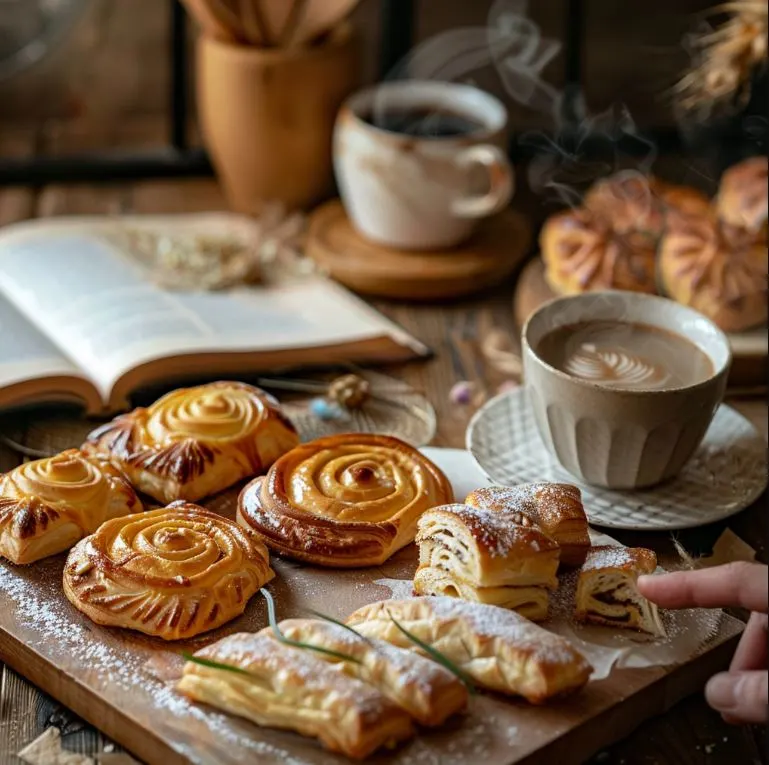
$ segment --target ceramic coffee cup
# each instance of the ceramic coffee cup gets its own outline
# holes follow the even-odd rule
[[[522,337],[525,382],[538,429],[547,448],[566,470],[589,484],[617,489],[650,487],[676,475],[691,457],[702,440],[724,395],[731,361],[730,347],[726,335],[708,319],[694,310],[664,298],[631,292],[608,291],[559,298],[546,304],[531,315],[524,327]],[[690,385],[652,389],[619,389],[608,384],[573,376],[546,363],[538,351],[544,337],[558,328],[596,321],[631,323],[664,330],[692,342],[708,357],[711,370],[701,380]]]
[[[453,83],[414,80],[380,84],[348,98],[338,116],[334,136],[334,166],[341,197],[352,224],[362,236],[381,245],[404,250],[438,250],[459,245],[471,235],[479,219],[492,215],[507,206],[513,194],[513,172],[506,155],[507,112],[501,101],[474,87]],[[402,132],[393,128],[393,119],[409,118],[409,114],[425,120],[422,126],[438,125],[437,134],[427,136],[418,131]]]

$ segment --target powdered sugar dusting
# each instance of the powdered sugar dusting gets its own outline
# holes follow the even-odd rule
[[[582,567],[582,571],[596,571],[608,569],[624,569],[633,571],[639,575],[653,573],[656,567],[656,556],[652,551],[641,548],[630,548],[619,545],[604,545],[591,548],[588,553],[587,558]]]

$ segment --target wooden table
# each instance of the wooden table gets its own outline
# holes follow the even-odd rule
[[[395,303],[377,303],[377,307],[431,346],[437,354],[432,361],[412,364],[391,371],[428,395],[439,413],[436,445],[463,447],[465,427],[474,409],[451,404],[447,395],[452,384],[461,379],[477,379],[493,393],[505,377],[486,365],[479,348],[479,337],[492,326],[514,331],[511,305],[512,283],[475,299],[447,305],[412,306]],[[727,725],[707,707],[700,695],[679,704],[664,716],[646,723],[627,739],[593,759],[595,763],[659,765],[748,765],[765,762],[762,728],[735,728]],[[173,212],[226,209],[217,185],[208,179],[97,186],[48,187],[38,190],[0,188],[0,224],[35,216],[84,213]],[[18,765],[17,751],[52,725],[62,729],[65,748],[93,756],[100,752],[118,750],[102,736],[9,669],[0,665],[0,765]],[[726,525],[757,550],[759,559],[766,562],[767,520],[763,501],[728,522],[679,534],[682,544],[693,553],[706,553]],[[761,401],[741,401],[734,404],[767,434],[766,407]],[[619,538],[626,544],[643,544],[658,548],[669,543],[667,536],[620,533]],[[7,470],[19,461],[19,456],[0,444],[0,470]],[[0,151],[9,147],[0,135]]]

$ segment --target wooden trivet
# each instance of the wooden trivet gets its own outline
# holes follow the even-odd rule
[[[375,244],[362,237],[350,222],[340,201],[335,200],[318,208],[311,217],[306,247],[307,254],[333,278],[356,292],[367,295],[407,300],[424,301],[452,298],[470,294],[492,285],[507,277],[519,266],[527,252],[531,241],[531,227],[522,215],[509,209],[480,223],[477,231],[467,243],[451,251],[425,252],[398,251]]]
[[[729,388],[757,388],[766,386],[767,347],[769,343],[769,335],[766,328],[759,328],[747,332],[730,334],[729,338],[732,346],[733,358],[729,381]],[[557,296],[546,282],[544,264],[541,257],[536,257],[524,266],[517,282],[513,300],[514,319],[518,327],[522,328],[529,316],[542,305]]]

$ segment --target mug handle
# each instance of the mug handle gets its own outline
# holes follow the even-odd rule
[[[489,180],[489,190],[486,194],[457,198],[452,204],[452,212],[457,216],[463,218],[477,218],[486,217],[504,209],[510,201],[514,192],[514,179],[512,166],[503,151],[496,146],[485,144],[471,147],[461,152],[456,159],[456,163],[460,169],[469,170],[474,166],[480,165],[486,170]]]

